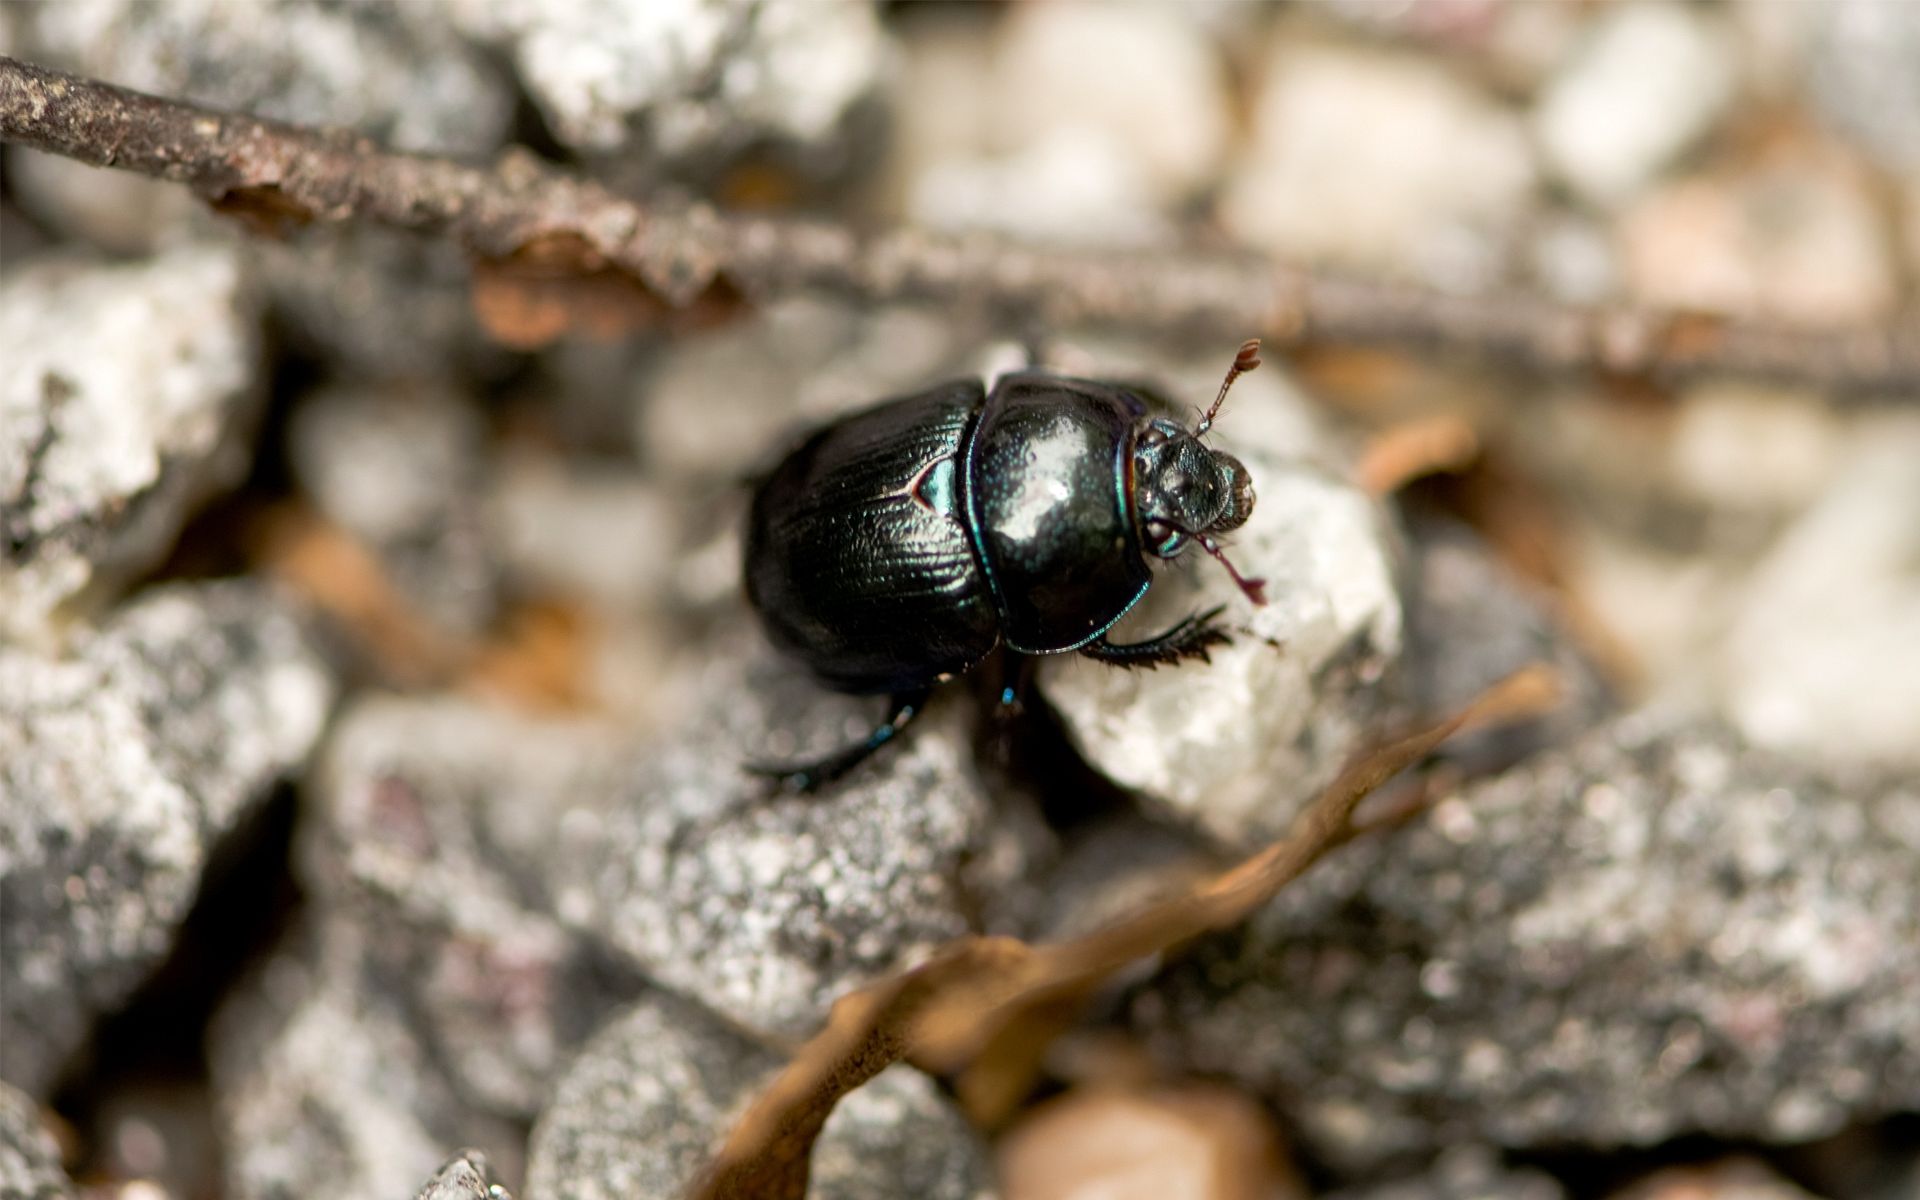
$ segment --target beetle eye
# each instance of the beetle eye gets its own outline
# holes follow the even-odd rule
[[[1149,425],[1139,434],[1138,445],[1143,446],[1154,446],[1165,442],[1169,439],[1167,433],[1155,425]]]
[[[1165,554],[1179,538],[1179,531],[1168,521],[1150,517],[1144,524],[1143,529],[1150,547],[1156,553]]]

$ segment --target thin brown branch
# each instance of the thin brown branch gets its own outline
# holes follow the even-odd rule
[[[1589,369],[1664,381],[1720,371],[1912,398],[1920,394],[1920,319],[1827,331],[1638,309],[1594,310],[1555,305],[1533,297],[1457,296],[1413,287],[1332,277],[1284,265],[1256,252],[1127,252],[1038,248],[983,236],[953,236],[903,229],[862,234],[815,219],[722,214],[706,206],[634,202],[515,151],[490,168],[395,152],[359,136],[207,110],[0,57],[0,140],[187,184],[212,201],[282,220],[368,220],[454,239],[481,258],[503,260],[534,247],[567,247],[585,271],[623,270],[671,305],[688,305],[717,287],[759,297],[811,287],[872,301],[905,300],[975,306],[1003,318],[1063,326],[1095,324],[1174,336],[1255,330],[1275,349],[1326,343],[1458,348],[1545,370]]]

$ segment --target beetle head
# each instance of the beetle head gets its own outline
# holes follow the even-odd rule
[[[1149,419],[1136,433],[1132,465],[1133,507],[1146,550],[1159,558],[1173,558],[1194,540],[1225,567],[1254,604],[1264,603],[1263,580],[1243,578],[1222,552],[1214,536],[1242,526],[1252,513],[1255,498],[1251,479],[1242,462],[1227,453],[1210,448],[1202,442],[1236,377],[1259,366],[1257,339],[1242,345],[1211,408],[1192,431],[1169,419]]]

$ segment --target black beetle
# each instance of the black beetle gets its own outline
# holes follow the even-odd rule
[[[1143,597],[1151,582],[1147,558],[1173,558],[1194,541],[1223,564],[1253,603],[1264,603],[1261,580],[1241,577],[1213,536],[1244,524],[1255,502],[1250,478],[1240,461],[1202,442],[1236,377],[1259,366],[1258,339],[1242,344],[1212,406],[1193,429],[1152,413],[1125,386],[1030,370],[999,377],[989,392],[977,378],[951,382],[850,415],[815,432],[768,475],[755,491],[745,548],[746,590],[773,643],[838,691],[890,696],[890,715],[866,740],[812,763],[753,768],[808,791],[845,773],[906,726],[923,707],[934,685],[973,669],[1002,643],[1018,656],[1074,651],[1127,668],[1201,658],[1228,638],[1214,623],[1220,608],[1192,616],[1144,643],[1114,644],[1105,632]]]

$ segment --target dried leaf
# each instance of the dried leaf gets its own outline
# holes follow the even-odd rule
[[[1445,414],[1390,425],[1368,441],[1354,472],[1359,485],[1374,496],[1386,496],[1427,475],[1456,471],[1472,461],[1480,453],[1479,435],[1471,423],[1458,415]]]
[[[1536,666],[1506,679],[1447,721],[1384,745],[1351,764],[1296,821],[1288,837],[1179,895],[1151,904],[1084,937],[1036,947],[1008,938],[971,937],[952,944],[920,966],[850,994],[835,1004],[825,1029],[808,1042],[737,1123],[714,1159],[687,1194],[691,1200],[804,1200],[812,1144],[838,1099],[895,1062],[908,1058],[935,1071],[950,1071],[977,1055],[1033,1009],[1073,1003],[1124,965],[1240,920],[1357,832],[1355,813],[1368,794],[1464,728],[1536,714],[1556,701],[1558,684],[1550,670]]]
[[[262,518],[254,539],[266,569],[345,627],[366,648],[383,673],[400,682],[418,685],[445,679],[465,658],[465,648],[420,616],[391,583],[376,556],[345,531],[302,506],[286,505]]]
[[[727,317],[739,308],[739,297],[729,286],[718,282],[686,306],[671,305],[637,277],[613,263],[576,233],[553,233],[537,237],[505,257],[480,259],[474,267],[471,300],[476,315],[489,334],[501,343],[522,350],[540,349],[570,332],[605,340],[670,323],[674,328],[699,327]]]

